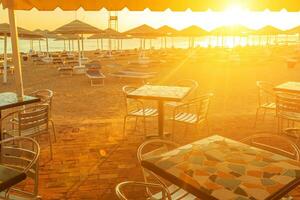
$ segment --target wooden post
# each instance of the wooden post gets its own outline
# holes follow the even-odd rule
[[[49,50],[48,41],[48,37],[46,37],[46,47],[47,53],[47,57],[49,57]]]
[[[4,69],[3,74],[3,83],[7,83],[7,34],[4,34],[4,61],[3,65]]]
[[[82,48],[81,51],[82,53],[81,54],[83,59],[84,55],[84,40],[83,35],[82,33],[81,38],[82,42],[81,40],[82,44]]]
[[[14,10],[10,9],[8,9],[9,19],[10,26],[11,40],[12,49],[13,57],[13,62],[15,69],[15,74],[14,72],[16,84],[16,90],[18,98],[23,98],[24,93],[23,89],[22,70],[20,58],[18,42],[18,32],[16,24]]]
[[[81,57],[80,44],[80,38],[78,38],[78,57],[79,61],[78,59],[79,65],[80,68],[81,66]]]
[[[99,39],[97,39],[97,50],[99,50]]]

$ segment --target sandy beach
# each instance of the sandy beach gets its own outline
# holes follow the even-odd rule
[[[181,79],[193,79],[199,82],[199,94],[210,92],[214,93],[209,112],[209,122],[210,130],[209,134],[203,129],[196,133],[194,128],[188,128],[186,137],[182,137],[182,127],[176,128],[175,141],[184,144],[210,135],[217,134],[238,140],[255,133],[276,133],[276,121],[273,113],[267,113],[264,121],[260,118],[255,129],[254,124],[257,102],[257,94],[256,81],[261,80],[267,81],[277,85],[289,81],[300,81],[300,68],[297,64],[295,68],[287,68],[286,58],[295,54],[295,46],[276,46],[274,47],[250,47],[230,49],[214,49],[204,48],[185,50],[167,50],[168,54],[163,56],[155,52],[145,54],[152,59],[159,59],[165,61],[161,63],[150,64],[146,67],[128,65],[128,61],[137,59],[137,56],[119,57],[112,59],[100,59],[93,51],[85,52],[85,56],[92,60],[96,59],[100,61],[105,78],[105,86],[91,87],[89,79],[85,75],[61,76],[54,65],[35,65],[30,60],[22,63],[25,93],[40,89],[48,88],[54,91],[53,108],[53,118],[57,131],[58,139],[54,146],[54,158],[50,162],[47,144],[42,138],[42,146],[40,176],[40,195],[45,199],[115,199],[114,188],[118,182],[126,180],[142,180],[140,167],[136,158],[136,149],[145,139],[142,133],[134,133],[132,129],[133,123],[129,123],[127,132],[128,136],[127,140],[122,140],[122,126],[125,109],[125,103],[121,88],[128,84],[138,86],[143,85],[141,81],[122,79],[111,77],[109,73],[132,68],[148,72],[157,72],[157,76],[149,81],[156,84],[165,85],[171,85]],[[0,84],[0,92],[15,91],[14,77],[9,75],[7,84]],[[157,132],[157,121],[150,120],[147,127],[149,132]],[[300,199],[300,189],[293,191],[294,199]]]

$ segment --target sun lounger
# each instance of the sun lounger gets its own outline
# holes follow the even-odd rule
[[[73,67],[67,65],[63,65],[59,67],[58,68],[58,72],[62,75],[71,75],[72,77],[73,73]]]
[[[121,78],[142,80],[144,82],[148,79],[150,79],[154,77],[156,75],[152,74],[148,74],[144,73],[142,74],[138,72],[134,73],[135,72],[129,72],[129,73],[125,71],[117,71],[119,72],[110,73],[109,75],[113,77]]]
[[[91,85],[92,86],[103,86],[104,84],[105,75],[98,69],[88,69],[86,72],[86,76],[90,79]]]

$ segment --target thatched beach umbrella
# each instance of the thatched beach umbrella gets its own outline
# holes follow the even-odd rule
[[[98,33],[93,35],[88,38],[89,39],[97,39],[97,47],[99,50],[99,43],[98,39],[101,39],[101,50],[103,50],[103,39],[108,39],[109,41],[109,51],[110,53],[112,49],[111,40],[112,39],[124,39],[129,38],[125,35],[117,31],[110,28],[108,28]]]
[[[211,31],[210,30],[210,35],[215,36],[221,36],[222,38],[222,47],[224,43],[224,36],[249,36],[253,31],[253,30],[247,27],[240,25],[224,25],[226,26],[221,26],[216,28]],[[235,44],[235,39],[234,42]]]
[[[160,36],[161,35],[159,31],[145,24],[142,25],[137,27],[129,30],[123,33],[125,35],[130,36],[128,37],[140,38],[141,40],[141,48],[142,50],[145,49],[145,45],[146,39],[152,39]]]
[[[4,59],[3,66],[4,70],[3,75],[3,82],[6,83],[7,81],[7,37],[11,36],[10,35],[10,25],[7,23],[3,23],[1,24],[0,25],[0,36],[3,36],[4,42]],[[21,38],[38,38],[42,36],[37,34],[36,34],[31,31],[28,30],[20,27],[18,27],[18,33]]]
[[[192,0],[188,1],[176,0],[171,1],[169,0],[155,0],[151,1],[145,0],[136,1],[128,0],[119,1],[105,0],[101,1],[97,0],[90,0],[86,1],[78,0],[59,1],[33,0],[0,0],[3,7],[8,9],[11,37],[14,65],[16,69],[15,77],[17,88],[17,93],[19,97],[23,97],[23,85],[21,64],[19,56],[18,37],[18,33],[15,15],[15,10],[29,10],[34,9],[51,11],[57,8],[64,10],[73,11],[77,10],[81,7],[85,10],[91,10],[93,11],[105,8],[109,11],[118,11],[124,9],[125,7],[129,10],[134,11],[141,11],[147,8],[153,11],[163,11],[167,9],[175,11],[185,11],[190,8],[193,11],[206,11],[207,9],[218,10],[224,10],[231,5],[235,5],[237,4],[250,10],[256,10],[261,11],[268,9],[275,11],[279,11],[283,9],[290,11],[299,11],[300,7],[299,0],[294,0],[276,1],[276,2],[268,0],[248,0],[238,1],[234,0],[206,1]]]
[[[279,34],[283,34],[284,32],[284,31],[273,26],[269,26],[271,25],[263,27],[262,28],[255,31],[254,30],[254,34],[262,36],[267,36],[267,44],[269,44],[269,40],[271,39],[271,36],[275,36],[276,41],[277,41],[277,37]]]
[[[181,30],[177,33],[177,36],[186,37],[190,38],[189,39],[189,48],[194,47],[195,37],[207,36],[208,35],[208,31],[205,30],[197,26],[193,25],[191,26],[190,26]]]
[[[172,37],[172,42],[173,40],[173,38],[178,32],[179,31],[169,26],[165,25],[161,27],[156,30],[161,34],[162,40],[164,39],[164,47],[167,48],[167,37]]]
[[[78,20],[75,20],[71,22],[58,28],[53,31],[53,33],[65,35],[63,34],[80,34],[82,39],[82,48],[80,51],[80,41],[78,38],[78,43],[79,63],[79,67],[81,67],[81,59],[83,56],[84,47],[83,40],[83,34],[92,34],[101,32],[101,30],[95,27],[83,22]]]

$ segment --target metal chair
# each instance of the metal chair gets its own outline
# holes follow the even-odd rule
[[[171,141],[164,140],[158,139],[152,139],[141,144],[138,148],[137,153],[137,157],[140,164],[142,160],[157,156],[174,149],[178,147],[179,147],[179,145]],[[145,184],[146,183],[150,183],[159,184],[163,186],[168,191],[170,195],[172,200],[181,199],[181,200],[192,199],[196,199],[196,197],[183,189],[173,184],[169,184],[164,180],[159,177],[155,174],[148,170],[142,167],[142,171]],[[150,189],[152,188],[146,187],[146,189],[148,196],[154,199],[162,199],[165,195],[161,192],[157,192]]]
[[[260,111],[263,110],[263,120],[264,120],[266,112],[266,111],[270,110],[271,111],[275,111],[276,107],[275,100],[275,95],[273,90],[274,86],[272,84],[265,81],[258,81],[257,80],[256,85],[258,89],[258,107],[257,107],[255,120],[254,127],[256,127],[257,119],[258,121],[258,116]]]
[[[136,188],[139,187],[147,189],[145,188],[151,188],[161,190],[162,196],[162,200],[172,200],[171,195],[167,189],[162,185],[160,184],[148,183],[132,181],[125,181],[127,182],[122,182],[118,184],[115,188],[115,192],[119,200],[128,200],[129,198],[125,196],[124,188],[128,187],[132,188],[132,187]],[[152,199],[151,195],[150,197],[149,195],[147,199]]]
[[[256,134],[245,138],[240,141],[247,144],[251,145],[252,146],[272,152],[298,161],[300,160],[300,152],[299,148],[296,143],[295,143],[287,138],[280,135],[279,135],[263,133],[261,134]],[[282,146],[285,148],[280,148],[280,144],[286,144]]]
[[[123,129],[123,138],[124,138],[126,131],[126,127],[127,119],[130,117],[134,117],[135,119],[135,131],[137,127],[137,122],[138,118],[142,118],[143,120],[144,134],[146,134],[146,118],[159,116],[158,115],[158,112],[156,108],[146,107],[143,101],[131,98],[128,98],[127,94],[130,92],[136,90],[134,89],[138,89],[136,87],[128,86],[124,86],[122,89],[125,99],[125,107],[126,113],[124,118]]]
[[[181,123],[186,125],[197,125],[197,129],[200,124],[206,124],[207,132],[209,132],[209,127],[208,120],[207,115],[208,117],[208,111],[210,103],[211,98],[213,95],[212,93],[208,93],[200,96],[189,101],[179,106],[175,107],[172,118],[170,119],[173,121],[172,130],[173,137],[174,137],[174,133],[175,123]]]
[[[56,130],[54,124],[54,122],[52,118],[52,105],[53,95],[53,91],[48,89],[40,89],[42,90],[37,90],[29,94],[31,96],[33,96],[37,97],[41,99],[41,104],[48,104],[49,106],[49,121],[51,124],[54,137],[54,141],[56,142]]]
[[[1,162],[0,160],[1,165],[24,173],[27,175],[27,178],[23,181],[26,185],[26,181],[33,183],[33,187],[29,189],[29,188],[25,189],[23,186],[16,185],[10,188],[6,191],[0,193],[0,199],[42,199],[38,195],[38,183],[39,165],[38,161],[40,153],[40,149],[39,145],[36,141],[31,138],[25,137],[13,137],[0,141],[1,149]]]
[[[295,122],[300,122],[300,95],[291,94],[283,93],[276,93],[276,115],[278,119],[278,132],[282,132],[287,133],[296,132],[294,128]],[[284,120],[287,121],[287,129],[283,129],[283,124]]]
[[[52,147],[52,142],[50,133],[48,125],[49,123],[49,107],[47,103],[43,105],[38,105],[30,107],[25,108],[8,114],[1,119],[2,134],[2,138],[5,138],[7,136],[22,136],[31,137],[35,138],[41,136],[39,135],[47,134],[49,138],[50,150],[52,160],[53,156]]]
[[[191,88],[189,94],[185,97],[183,101],[179,102],[166,102],[165,105],[168,106],[173,107],[174,110],[174,107],[181,105],[191,99],[195,98],[197,94],[197,90],[199,86],[199,83],[197,81],[190,79],[183,79],[178,81],[173,85],[178,86],[187,87]]]

